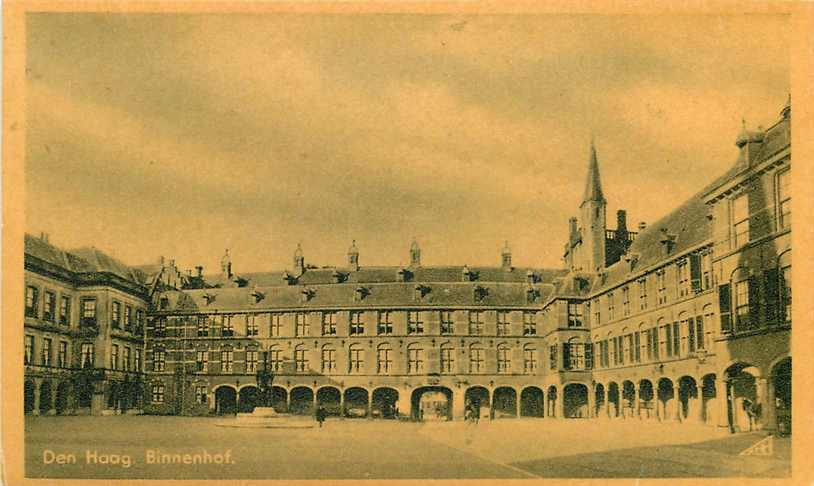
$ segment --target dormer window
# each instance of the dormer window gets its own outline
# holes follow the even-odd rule
[[[413,275],[411,271],[407,269],[402,267],[397,272],[397,281],[402,282],[406,282],[411,280],[412,276]]]
[[[257,290],[254,290],[251,295],[253,297],[254,301],[255,304],[260,302],[261,301],[265,298],[265,294]]]
[[[471,272],[469,268],[465,265],[462,270],[462,280],[465,281],[471,281],[472,272]]]
[[[296,278],[287,271],[285,271],[282,276],[282,281],[288,285],[291,285],[295,283],[296,279]]]
[[[358,302],[363,300],[370,293],[370,289],[367,288],[362,286],[360,286],[355,289],[354,296],[354,300]]]
[[[660,242],[662,246],[663,255],[667,255],[671,254],[674,249],[675,245],[676,235],[668,233],[668,228],[662,228]]]
[[[420,301],[424,296],[430,292],[430,287],[423,285],[419,284],[414,287],[414,298],[416,301]]]
[[[300,293],[302,302],[307,302],[311,300],[315,295],[315,290],[311,288],[303,288]]]
[[[536,274],[531,270],[527,270],[526,275],[526,279],[527,283],[531,284],[539,282],[539,278],[537,274]]]
[[[346,275],[341,272],[334,270],[332,274],[333,282],[336,283],[341,283],[345,281],[346,277]]]
[[[539,289],[532,287],[531,287],[526,290],[526,297],[527,303],[534,303],[538,302],[541,293]]]
[[[216,296],[213,294],[212,294],[207,293],[203,294],[203,297],[206,302],[206,305],[208,305],[212,304],[215,300]]]
[[[478,285],[476,286],[475,286],[473,290],[474,296],[475,301],[481,301],[485,299],[485,297],[487,297],[489,293],[488,288]]]

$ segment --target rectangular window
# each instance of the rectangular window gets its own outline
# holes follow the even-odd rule
[[[681,353],[681,328],[679,322],[674,322],[672,332],[672,355],[675,357],[679,357]]]
[[[792,297],[792,282],[791,265],[781,268],[780,273],[781,305],[782,309],[781,312],[781,316],[785,321],[787,323],[791,323],[792,317],[791,311]]]
[[[625,286],[622,290],[622,295],[623,315],[627,317],[630,313],[630,296],[629,287]]]
[[[380,347],[377,351],[377,373],[382,374],[389,374],[392,368],[392,350],[388,347]]]
[[[551,370],[553,370],[557,369],[557,346],[555,345],[551,345],[549,349],[549,365]]]
[[[506,336],[510,334],[510,330],[509,313],[505,311],[497,311],[497,335],[502,336]]]
[[[446,347],[442,347],[440,352],[441,370],[442,373],[452,373],[454,370],[454,362],[455,352],[454,348],[448,346]]]
[[[90,368],[94,367],[95,361],[95,354],[94,345],[91,343],[81,343],[80,354],[81,358],[80,363],[82,368]]]
[[[416,311],[408,311],[408,334],[423,334],[424,330],[423,323],[421,320],[420,312]]]
[[[454,334],[454,324],[451,311],[440,311],[440,318],[441,334]]]
[[[55,313],[56,297],[54,292],[45,290],[44,297],[43,319],[47,321],[53,322],[55,319]]]
[[[663,269],[656,272],[657,280],[657,296],[658,304],[662,305],[667,303],[667,294],[666,285],[665,270]]]
[[[739,330],[745,329],[750,327],[750,305],[749,284],[749,280],[743,280],[735,283],[735,300],[736,328]]]
[[[283,314],[279,313],[272,313],[270,317],[270,337],[278,337],[281,335],[282,323]]]
[[[26,289],[26,296],[25,317],[38,317],[38,296],[39,290],[35,287],[29,285]]]
[[[81,325],[86,326],[96,326],[96,300],[91,298],[81,299],[80,305],[81,307],[81,317],[82,315]]]
[[[307,336],[309,333],[309,318],[307,313],[302,312],[298,312],[295,316],[295,320],[296,336]]]
[[[62,325],[69,325],[70,321],[70,305],[71,301],[70,297],[66,296],[62,296],[60,300],[59,319],[59,323]]]
[[[152,395],[151,399],[153,403],[163,403],[164,401],[165,386],[162,384],[153,384],[152,387]]]
[[[119,329],[121,325],[121,303],[113,301],[112,305],[111,320],[111,325],[113,329]]]
[[[524,374],[534,374],[537,368],[536,349],[532,348],[524,348]]]
[[[707,290],[712,288],[712,255],[710,252],[706,252],[701,255],[701,284],[702,290]]]
[[[43,343],[41,357],[41,361],[42,365],[50,367],[52,360],[51,361],[52,355],[52,340],[49,338],[44,338]]]
[[[568,369],[573,370],[581,370],[585,369],[585,345],[582,343],[564,343],[564,352],[568,357]]]
[[[269,356],[271,371],[278,371],[282,370],[282,362],[283,364],[282,355],[282,351],[276,346],[272,346],[269,351]]]
[[[625,360],[629,363],[634,363],[634,341],[633,334],[631,333],[624,336]]]
[[[634,334],[634,359],[636,363],[641,363],[641,332],[637,330]]]
[[[309,366],[309,362],[308,358],[307,351],[304,346],[299,346],[295,351],[294,355],[295,357],[295,365],[296,371],[301,372],[307,371]]]
[[[209,330],[209,325],[208,320],[206,316],[199,316],[197,319],[197,337],[207,337]]]
[[[569,302],[568,307],[568,327],[583,327],[583,306],[579,303]]]
[[[610,364],[609,355],[609,345],[608,340],[603,340],[599,342],[599,352],[600,357],[599,359],[601,368],[608,368]]]
[[[537,325],[536,321],[537,317],[537,312],[533,311],[524,311],[523,314],[523,336],[532,336],[537,334]]]
[[[653,335],[654,333],[654,329],[649,329],[645,331],[646,345],[646,357],[648,361],[653,361],[655,357],[654,348],[657,346],[653,343],[655,342]]]
[[[154,337],[163,337],[166,332],[166,327],[167,321],[166,317],[158,317],[153,320],[154,332]]]
[[[614,312],[615,308],[614,301],[614,294],[612,293],[608,293],[607,295],[608,309],[608,319],[613,321],[614,317]]]
[[[117,344],[113,344],[111,347],[110,364],[110,368],[113,370],[118,370],[119,366],[119,347]]]
[[[139,372],[141,372],[142,366],[141,354],[141,350],[139,349],[135,349],[134,354],[134,371]]]
[[[364,335],[365,329],[362,312],[355,311],[350,313],[350,335]]]
[[[233,367],[233,350],[221,350],[221,372],[226,373],[232,373],[234,368]]]
[[[321,369],[323,373],[334,373],[336,370],[336,350],[331,348],[323,348],[321,355]]]
[[[350,348],[350,373],[362,373],[364,370],[364,351],[360,346],[355,346]]]
[[[207,387],[202,385],[198,385],[195,389],[195,397],[196,403],[200,404],[204,404],[204,405],[208,403],[208,394]]]
[[[471,347],[469,354],[469,373],[478,373],[484,370],[484,350],[478,347]]]
[[[479,335],[483,334],[484,326],[484,315],[483,311],[469,311],[469,335]]]
[[[160,372],[165,370],[165,362],[166,354],[164,350],[157,350],[152,354],[154,354],[153,359],[153,371]]]
[[[141,334],[143,333],[144,325],[144,311],[140,309],[139,308],[136,312],[136,326],[135,333],[137,334]]]
[[[246,351],[246,373],[256,373],[258,368],[258,351],[253,349]]]
[[[390,311],[380,311],[378,316],[377,333],[379,335],[391,335],[393,332],[393,328],[392,315]]]
[[[221,336],[225,337],[229,337],[234,336],[234,324],[232,318],[234,317],[231,315],[221,315]]]
[[[198,350],[196,353],[196,372],[201,372],[205,373],[208,371],[208,367],[209,351],[207,350]]]
[[[131,347],[123,347],[122,366],[123,371],[131,371]]]
[[[68,343],[65,341],[60,341],[59,346],[57,358],[57,366],[61,368],[65,368],[69,366],[68,351]]]
[[[507,346],[499,346],[497,352],[497,359],[498,373],[509,373],[511,370],[511,349]]]
[[[424,363],[423,356],[423,349],[419,348],[408,348],[408,374],[418,374],[423,373],[423,367]]]
[[[790,190],[791,186],[789,169],[778,174],[777,178],[778,194],[779,220],[778,225],[779,229],[789,228],[791,224],[791,194]]]
[[[254,314],[247,314],[245,318],[246,320],[246,336],[257,336],[259,331],[258,326],[256,319],[257,316]]]
[[[678,286],[677,291],[678,297],[684,297],[690,294],[690,289],[689,266],[686,260],[682,260],[677,263],[676,267],[677,273],[677,284]]]
[[[124,324],[125,330],[130,331],[133,329],[133,312],[132,306],[126,304],[125,309]]]
[[[666,324],[661,327],[661,336],[660,347],[664,352],[660,353],[666,357],[672,357],[672,324]]]
[[[732,218],[733,226],[732,231],[735,249],[745,244],[749,241],[749,221],[748,198],[748,194],[743,194],[732,200]]]
[[[594,325],[600,325],[601,323],[601,317],[600,302],[598,298],[597,298],[592,301],[592,306],[594,313]]]
[[[337,331],[336,327],[337,319],[337,312],[322,312],[322,335],[325,336],[336,335]],[[351,328],[351,334],[353,334],[353,330]]]

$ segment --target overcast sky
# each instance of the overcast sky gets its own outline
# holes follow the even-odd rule
[[[615,224],[616,209],[627,208],[630,227],[641,221],[654,222],[729,167],[738,155],[734,142],[744,117],[750,127],[773,124],[789,93],[787,19],[782,16],[635,17],[524,15],[474,16],[414,15],[188,15],[34,14],[28,20],[26,215],[29,233],[49,232],[53,243],[66,248],[93,245],[130,264],[151,263],[163,254],[187,269],[199,264],[214,272],[225,248],[230,248],[236,272],[290,268],[292,251],[301,240],[307,263],[344,265],[351,240],[356,238],[362,266],[407,264],[410,239],[419,238],[424,264],[499,265],[502,242],[509,239],[516,265],[559,266],[570,215],[576,215],[584,186],[591,135],[595,137],[610,223]]]

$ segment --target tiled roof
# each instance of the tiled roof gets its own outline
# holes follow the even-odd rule
[[[74,271],[74,263],[65,252],[42,239],[25,233],[24,248],[25,254],[33,256],[39,259],[70,271]]]

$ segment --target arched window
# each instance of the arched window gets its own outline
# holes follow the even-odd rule
[[[498,373],[509,373],[511,370],[511,349],[504,343],[498,344],[497,353],[497,359]]]
[[[308,370],[309,363],[308,356],[308,351],[304,344],[300,344],[296,346],[294,354],[295,366],[296,371],[303,372]]]
[[[484,350],[480,344],[476,343],[470,346],[469,353],[469,373],[479,373],[485,371],[484,362],[485,364],[485,354]]]
[[[564,354],[565,352],[564,362],[568,365],[567,369],[574,370],[581,370],[585,369],[585,344],[577,337],[572,337],[564,346]]]
[[[361,345],[357,344],[352,344],[349,349],[349,372],[353,374],[360,373],[364,372],[364,351]]]
[[[269,362],[271,371],[281,371],[283,362],[282,357],[282,351],[280,345],[272,345],[269,349]]]
[[[440,353],[440,357],[441,373],[454,373],[455,350],[453,346],[449,343],[441,344]]]
[[[336,372],[336,351],[333,346],[327,344],[322,347],[321,358],[321,367],[322,373],[330,374]]]
[[[378,345],[377,352],[377,374],[389,374],[392,370],[392,359],[393,353],[390,345],[386,343]]]
[[[412,344],[408,346],[408,374],[421,374],[424,370],[424,350],[417,344]]]
[[[532,345],[528,344],[523,347],[524,365],[524,374],[535,374],[537,367],[537,349]]]

